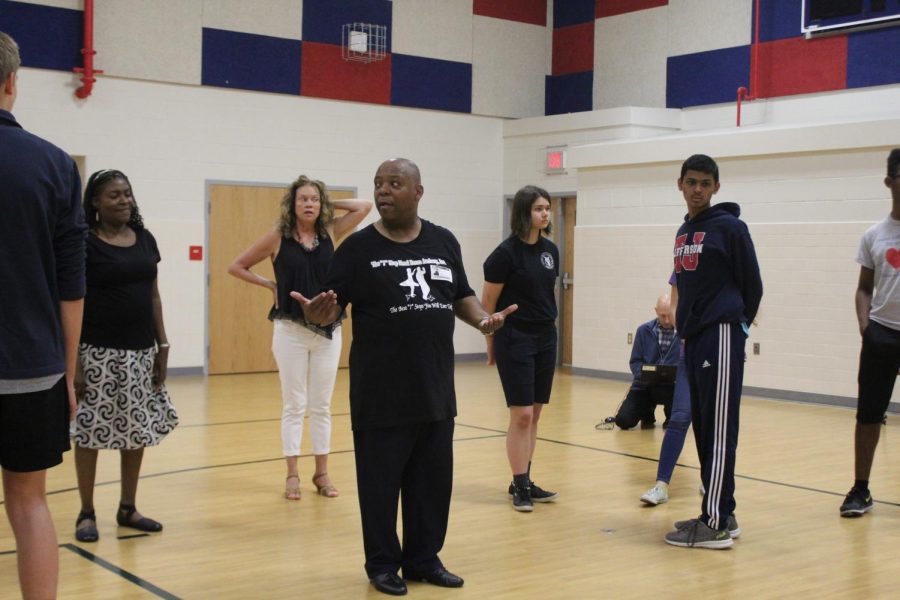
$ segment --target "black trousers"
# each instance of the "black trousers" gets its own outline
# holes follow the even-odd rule
[[[383,573],[395,573],[400,569],[427,573],[443,566],[438,556],[444,542],[448,524],[453,472],[453,434],[455,423],[453,418],[435,422],[369,430],[354,431],[354,448],[365,557],[365,569],[370,578]],[[403,539],[401,544],[397,534],[397,519],[398,501],[402,502]]]
[[[734,497],[735,485],[734,473],[739,429],[739,417],[745,356],[745,336],[740,325],[735,323],[721,323],[705,329],[685,342],[685,375],[689,381],[691,393],[692,423],[701,466],[701,479],[706,491],[703,499],[701,520],[713,529],[726,530],[728,516],[734,513],[736,505]]]
[[[671,414],[674,391],[674,384],[661,384],[640,388],[633,385],[626,396],[615,417],[615,424],[622,429],[629,429],[636,426],[639,421],[655,422],[655,410],[657,405],[662,404],[664,408],[664,413],[667,421]]]

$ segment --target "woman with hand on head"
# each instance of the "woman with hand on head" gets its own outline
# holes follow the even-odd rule
[[[559,252],[555,244],[544,236],[550,233],[550,198],[546,190],[533,186],[525,186],[517,192],[512,202],[511,235],[496,248],[484,263],[484,285],[482,303],[488,314],[517,303],[519,309],[507,317],[505,327],[486,337],[488,364],[496,362],[510,415],[506,446],[513,477],[509,490],[514,509],[521,512],[532,512],[534,502],[552,502],[559,494],[539,488],[530,478],[531,463],[535,448],[538,422],[543,408],[549,401],[556,363],[557,335],[556,325],[557,311],[555,287],[559,272]]]
[[[265,234],[234,260],[228,271],[232,276],[271,290],[275,302],[268,317],[274,321],[272,350],[279,370],[283,401],[281,427],[283,450],[286,459],[287,473],[284,495],[287,500],[299,500],[301,496],[298,467],[304,416],[308,410],[315,466],[312,480],[319,495],[336,498],[339,494],[328,475],[327,461],[330,450],[331,428],[330,404],[341,350],[340,321],[324,327],[307,322],[299,304],[291,299],[289,293],[294,289],[312,297],[319,293],[334,253],[335,242],[351,232],[371,210],[372,202],[363,199],[330,200],[324,183],[302,175],[290,186],[281,203],[281,214],[275,229]],[[267,258],[272,259],[276,281],[272,281],[254,273],[249,269]],[[335,209],[346,211],[342,216],[334,217]]]
[[[136,509],[135,498],[144,448],[156,445],[178,425],[178,418],[165,387],[169,347],[163,322],[162,308],[157,282],[157,267],[160,257],[155,238],[144,227],[128,178],[119,170],[102,170],[90,176],[85,190],[83,204],[89,230],[86,258],[87,291],[75,386],[79,401],[72,428],[81,510],[76,522],[76,540],[91,543],[99,538],[93,500],[98,449],[120,450],[122,480],[120,502],[116,517],[119,525],[149,532],[161,532],[163,524],[142,516]]]

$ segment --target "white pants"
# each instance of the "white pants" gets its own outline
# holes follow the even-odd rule
[[[283,398],[283,410],[281,424],[283,450],[284,456],[298,456],[300,452],[304,415],[308,409],[313,455],[322,455],[330,453],[331,425],[330,406],[341,349],[340,328],[334,330],[334,337],[331,341],[289,320],[277,319],[274,323],[272,350],[278,366]]]

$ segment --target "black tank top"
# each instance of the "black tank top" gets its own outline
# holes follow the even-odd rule
[[[322,327],[306,322],[300,304],[290,296],[290,291],[298,291],[309,299],[322,291],[334,252],[334,247],[331,237],[319,237],[319,244],[310,251],[292,237],[283,237],[279,251],[273,263],[277,287],[278,308],[272,307],[269,314],[269,320],[287,319],[303,325],[315,332],[329,338],[340,320],[331,326]]]

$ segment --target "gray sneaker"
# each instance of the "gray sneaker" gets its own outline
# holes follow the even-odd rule
[[[738,524],[735,515],[731,514],[727,519],[726,526],[732,539],[738,539],[741,535],[742,531]],[[675,530],[679,530],[692,525],[695,519],[690,520],[678,521],[674,523]]]
[[[733,546],[733,539],[727,530],[718,531],[712,529],[697,518],[686,522],[684,526],[669,533],[664,537],[667,544],[683,547],[693,547],[715,549],[725,549]]]
[[[655,486],[640,497],[641,502],[653,506],[664,503],[668,501],[668,493],[667,488],[663,488],[658,486]]]

